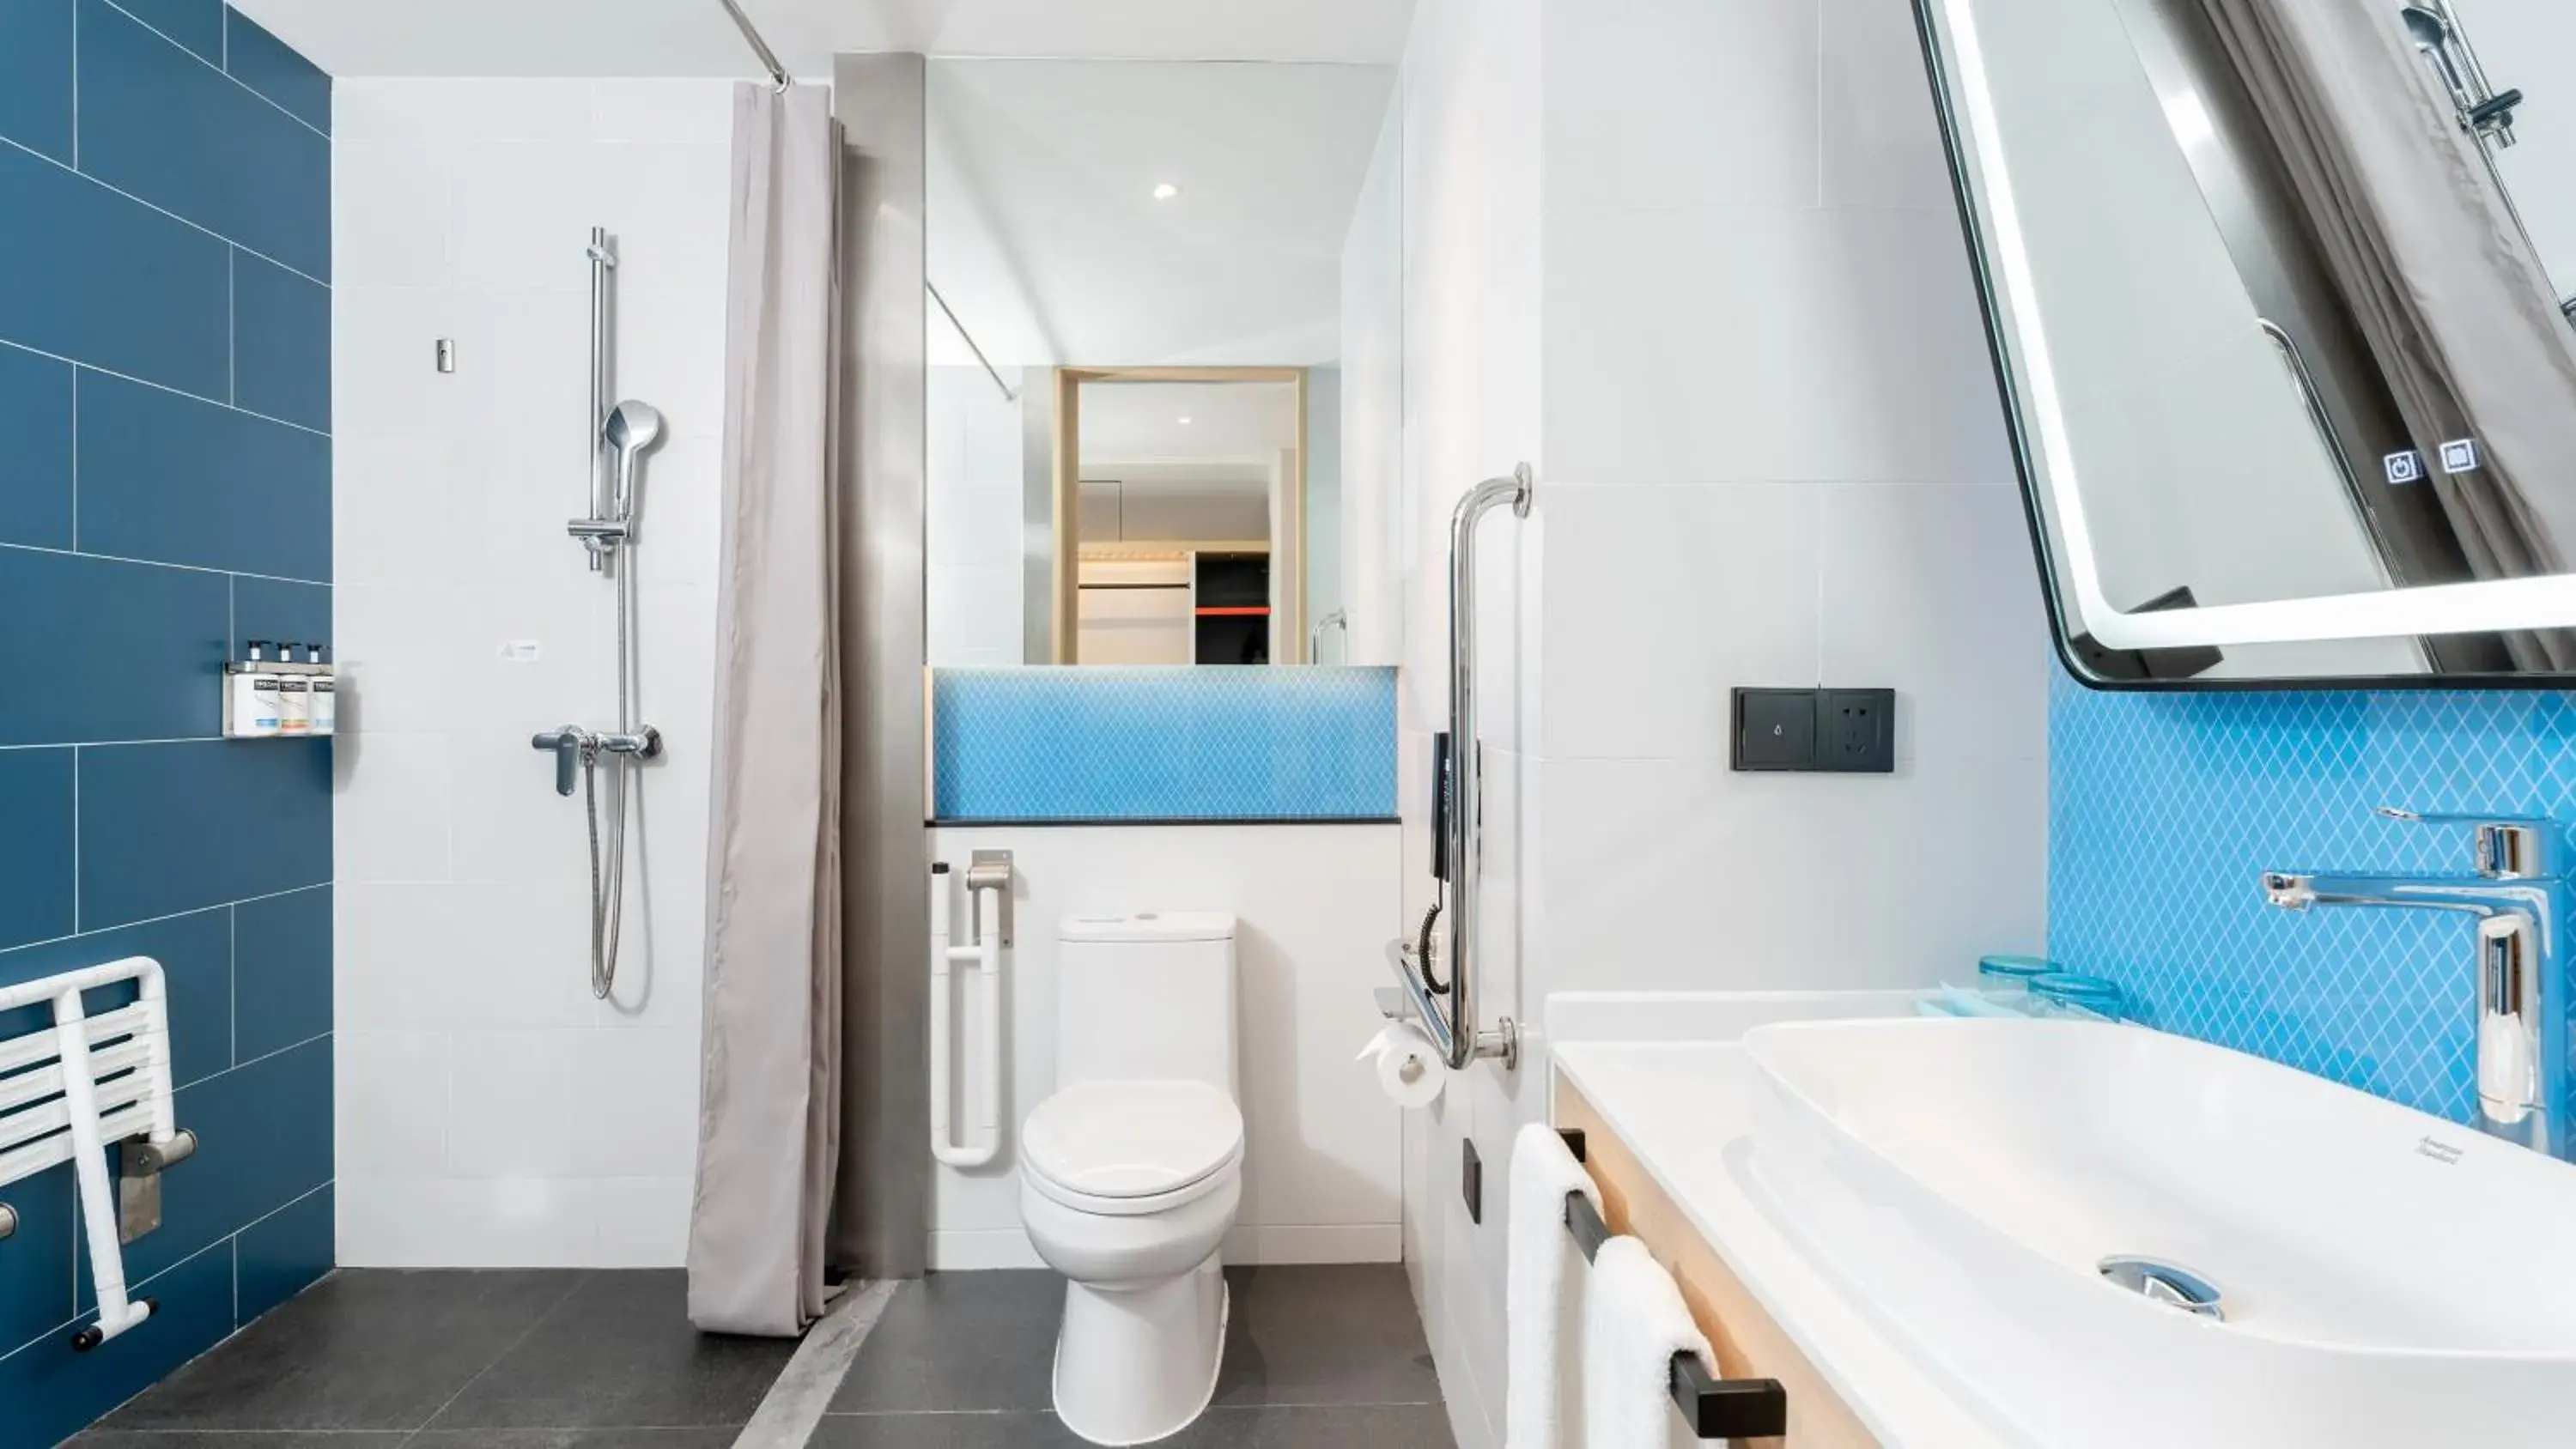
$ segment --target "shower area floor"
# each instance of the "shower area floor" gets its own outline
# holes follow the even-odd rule
[[[724,1449],[735,1444],[797,1347],[793,1342],[701,1336],[686,1322],[684,1278],[677,1272],[345,1270],[334,1274],[71,1440],[72,1449]],[[1453,1442],[1419,1321],[1400,1267],[1373,1265],[1231,1269],[1232,1311],[1223,1370],[1211,1410],[1165,1445],[1189,1449],[1443,1449]],[[1063,1286],[1051,1272],[998,1271],[934,1275],[896,1290],[807,1443],[826,1449],[1080,1449],[1050,1411],[1052,1351]]]

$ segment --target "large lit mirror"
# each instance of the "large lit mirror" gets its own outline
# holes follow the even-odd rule
[[[2576,4],[2542,0],[1916,0],[2067,662],[2090,683],[2150,687],[2337,681],[2510,682],[2576,673],[2576,195]]]
[[[1341,564],[1355,521],[1343,513],[1345,351],[1385,341],[1344,337],[1344,275],[1395,267],[1400,235],[1391,176],[1392,68],[1348,65],[938,59],[929,66],[927,269],[930,288],[927,622],[931,664],[1284,665],[1352,660]]]

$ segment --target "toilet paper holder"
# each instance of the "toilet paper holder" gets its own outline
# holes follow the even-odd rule
[[[999,940],[1006,947],[1014,944],[1014,919],[1012,893],[1013,856],[1010,850],[977,849],[972,852],[966,880],[970,908],[971,942],[983,940],[982,899],[988,891],[997,900]]]

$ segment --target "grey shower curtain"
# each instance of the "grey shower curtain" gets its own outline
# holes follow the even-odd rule
[[[2556,292],[2449,101],[2437,94],[2401,18],[2401,0],[2200,0],[2258,107],[2338,286],[2390,385],[2418,450],[2431,460],[2445,441],[2476,438],[2484,456],[2477,472],[2433,475],[2438,498],[2478,578],[2508,578],[2567,572],[2576,565],[2576,333],[2559,313]],[[2576,668],[2576,632],[2546,631],[2506,636],[2525,668]]]
[[[698,1171],[687,1261],[690,1319],[703,1330],[766,1335],[797,1335],[825,1308],[825,1243],[841,1134],[840,591],[833,475],[836,452],[836,214],[842,143],[827,89],[740,86],[735,99],[721,558]]]

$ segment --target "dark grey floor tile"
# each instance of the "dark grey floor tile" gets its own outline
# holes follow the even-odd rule
[[[1212,1408],[1182,1438],[1183,1449],[1455,1449],[1446,1411],[1438,1404],[1358,1407]]]
[[[402,1449],[730,1449],[740,1430],[734,1426],[707,1428],[517,1429],[450,1431],[425,1431],[403,1442]]]
[[[901,1287],[868,1337],[852,1370],[831,1403],[833,1412],[873,1411],[1044,1410],[1051,1408],[1054,1344],[1062,1313],[1064,1280],[1047,1271],[984,1271],[938,1274]]]
[[[701,1335],[687,1319],[685,1274],[675,1271],[592,1272],[427,1426],[442,1431],[530,1428],[565,1429],[738,1426],[747,1422],[797,1346],[793,1340]]]
[[[1407,1281],[1395,1264],[1235,1268],[1228,1271],[1231,1299],[1228,1338],[1215,1403],[1226,1406],[1297,1405],[1404,1405],[1440,1403],[1441,1393]]]
[[[406,1430],[418,1428],[577,1287],[585,1275],[572,1272],[412,1272],[365,1270],[334,1273],[107,1417],[101,1428],[215,1430]]]
[[[1092,1449],[1050,1413],[1018,1411],[965,1411],[827,1415],[808,1444],[808,1449]]]
[[[397,1449],[410,1439],[407,1431],[300,1431],[90,1430],[66,1442],[64,1449]]]

